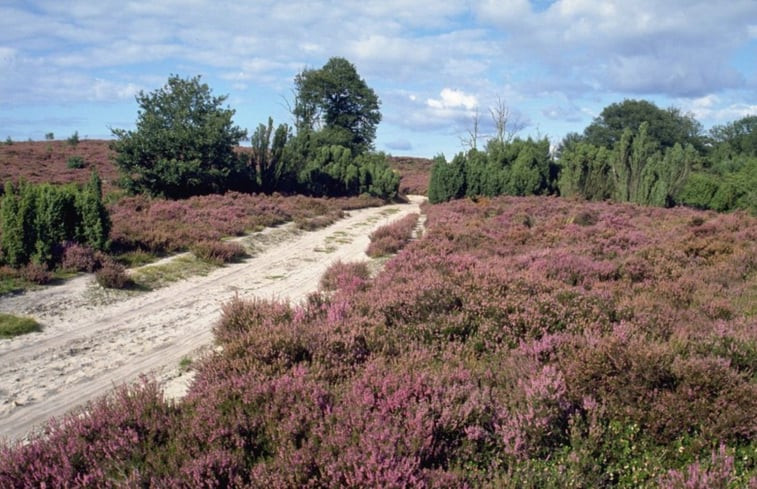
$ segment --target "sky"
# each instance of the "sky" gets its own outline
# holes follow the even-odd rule
[[[110,128],[134,129],[139,108],[134,95],[160,89],[172,73],[187,78],[200,74],[215,95],[229,95],[225,103],[235,110],[234,122],[251,133],[271,115],[276,123],[292,123],[293,78],[304,69],[321,68],[334,55],[348,59],[380,98],[382,118],[375,143],[376,149],[398,156],[451,156],[465,148],[478,113],[479,146],[494,132],[491,109],[505,106],[521,137],[548,137],[555,145],[569,132],[581,132],[607,105],[627,99],[646,99],[664,108],[673,106],[693,115],[705,128],[757,114],[757,0],[601,0],[380,0],[260,0],[256,1],[194,0],[0,0],[0,140],[41,140],[50,132],[62,140],[77,131],[81,139],[111,138]]]

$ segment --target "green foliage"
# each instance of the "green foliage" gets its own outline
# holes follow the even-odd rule
[[[709,133],[711,139],[714,146],[712,152],[715,160],[719,160],[728,159],[738,155],[757,156],[757,115],[753,116],[748,116],[725,125],[716,126],[711,129]]]
[[[683,145],[691,144],[700,151],[705,143],[701,135],[701,124],[690,115],[682,114],[680,110],[676,108],[661,109],[651,102],[644,100],[633,100],[627,99],[622,102],[612,104],[604,108],[600,114],[584,131],[582,140],[587,143],[607,148],[613,148],[621,141],[623,134],[626,130],[636,131],[644,121],[648,124],[647,137],[664,148],[671,148],[677,143]]]
[[[305,69],[295,77],[295,87],[296,97],[293,111],[297,121],[296,126],[298,134],[315,132],[316,147],[337,145],[347,147],[355,156],[372,149],[376,133],[376,128],[381,119],[379,108],[380,103],[376,94],[359,75],[354,66],[345,58],[333,57],[320,69]]]
[[[89,182],[83,190],[77,194],[77,204],[79,215],[77,234],[80,242],[85,243],[97,250],[105,250],[108,246],[108,240],[112,224],[109,215],[102,198],[102,184],[99,176],[97,172],[93,171]]]
[[[102,201],[102,192],[99,176],[94,171],[90,183],[83,189],[79,189],[72,185],[56,186],[49,184],[34,185],[23,182],[17,189],[11,183],[6,183],[0,214],[2,221],[2,259],[4,263],[18,268],[30,262],[52,266],[59,260],[58,249],[64,242],[77,242],[88,245],[97,250],[103,250],[107,247],[110,228],[110,221],[108,213]]]
[[[619,141],[610,149],[580,140],[572,140],[562,148],[560,160],[561,173],[558,185],[563,196],[581,196],[589,200],[603,200],[611,198],[617,201],[659,206],[670,206],[674,204],[677,195],[683,192],[692,167],[698,163],[701,157],[690,143],[684,147],[678,142],[667,148],[649,135],[650,123],[643,121],[636,130],[625,129]]]
[[[72,147],[76,147],[80,141],[78,131],[76,131],[68,138],[67,139],[67,143]]]
[[[701,209],[706,209],[710,208],[713,197],[718,190],[719,186],[719,180],[716,176],[705,173],[692,173],[689,177],[677,197],[677,202],[689,206]]]
[[[738,169],[723,175],[717,190],[709,203],[709,207],[718,211],[725,211],[733,209],[742,209],[749,210],[752,214],[757,214],[757,157],[741,157],[736,165]]]
[[[359,194],[367,193],[372,196],[388,200],[395,198],[398,192],[400,177],[399,173],[394,171],[388,164],[387,156],[383,153],[366,153],[358,156],[355,160],[355,165],[358,172],[359,182]],[[348,180],[352,180],[353,174],[348,171],[345,175]]]
[[[67,160],[67,168],[72,169],[80,169],[85,167],[86,163],[84,159],[80,156],[70,156]]]
[[[460,152],[452,161],[448,163],[443,155],[436,156],[431,170],[428,195],[430,203],[435,204],[462,197],[465,193],[465,158]]]
[[[24,239],[24,229],[19,210],[19,206],[18,197],[15,189],[10,182],[6,182],[0,212],[2,231],[2,239],[1,244],[4,262],[12,266],[17,267],[27,262],[29,258],[28,250],[25,246]]]
[[[610,198],[614,192],[613,180],[611,176],[611,168],[612,152],[604,147],[600,147],[584,142],[579,142],[567,147],[562,153],[560,159],[561,170],[558,185],[561,195],[568,197],[580,196],[593,201],[602,201]]]
[[[434,160],[429,185],[429,199],[432,204],[466,196],[471,197],[505,195],[538,195],[554,193],[557,170],[549,153],[549,143],[547,139],[537,140],[517,138],[510,142],[495,140],[489,141],[485,152],[473,149],[464,154],[460,153],[448,164],[442,155]]]
[[[673,196],[682,189],[687,178],[693,161],[697,159],[697,154],[691,144],[684,150],[679,143],[661,153],[660,146],[648,136],[649,123],[643,122],[635,134],[626,129],[611,161],[611,174],[614,181],[615,199],[622,202],[632,202],[645,205],[668,206],[673,203]]]
[[[365,193],[385,199],[390,199],[396,197],[399,184],[399,175],[390,168],[386,156],[382,153],[365,153],[354,158],[349,148],[337,145],[330,146],[321,146],[305,164],[299,175],[300,188],[308,194],[323,196],[339,196],[356,195]]]
[[[49,141],[53,141],[55,139],[53,131],[45,134],[45,140]]]
[[[41,326],[34,320],[30,318],[16,316],[4,313],[0,313],[0,338],[6,339],[41,330]]]
[[[247,132],[232,124],[234,110],[222,107],[226,96],[213,96],[207,84],[201,84],[199,76],[185,80],[173,74],[164,87],[148,94],[141,92],[135,97],[140,107],[136,131],[113,129],[113,133],[118,139],[111,144],[117,154],[116,163],[123,174],[125,187],[131,191],[176,198],[222,191],[232,188],[249,187],[250,174],[234,151],[234,146],[246,136]]]
[[[290,185],[296,174],[291,165],[292,159],[284,152],[291,135],[289,125],[281,124],[273,131],[273,119],[269,117],[268,125],[260,124],[251,137],[252,152],[251,165],[252,171],[259,175],[260,187],[263,192],[270,193],[279,190],[283,190]]]
[[[13,141],[11,137],[9,136],[8,136],[5,141],[5,144],[9,146],[13,144]]]

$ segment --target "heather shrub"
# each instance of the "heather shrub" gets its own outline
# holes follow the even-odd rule
[[[190,247],[191,252],[200,259],[214,264],[219,265],[237,260],[247,255],[245,248],[241,244],[233,242],[209,241],[200,241]]]
[[[9,488],[38,487],[115,487],[128,477],[134,483],[146,484],[164,469],[157,462],[170,448],[164,444],[171,440],[171,434],[177,427],[175,423],[176,409],[163,400],[162,394],[155,383],[143,380],[138,385],[119,387],[112,393],[60,419],[52,419],[44,429],[44,436],[36,437],[26,444],[8,445],[0,448],[0,486]]]
[[[366,251],[367,256],[375,257],[395,254],[407,244],[410,240],[419,218],[418,213],[412,213],[393,223],[386,225],[380,227],[371,233],[370,238],[371,241]]]
[[[746,215],[716,216],[695,211],[531,198],[494,198],[427,206],[427,231],[367,282],[361,265],[338,263],[328,269],[321,289],[296,306],[275,301],[231,299],[214,329],[219,348],[195,364],[196,378],[186,398],[166,414],[156,407],[163,431],[136,423],[136,445],[124,445],[118,428],[101,428],[117,444],[112,459],[97,459],[98,436],[80,471],[67,471],[56,485],[93,481],[90,485],[302,487],[730,487],[748,487],[757,483],[757,408],[754,274],[757,269],[757,220]],[[11,446],[0,455],[0,473],[31,486],[50,480],[34,463],[47,463],[59,454],[39,438],[34,458]],[[596,215],[595,223],[581,226],[568,216]],[[67,444],[75,455],[83,440],[74,436]],[[692,227],[697,216],[708,217]]]
[[[301,196],[286,197],[276,194],[270,196],[229,192],[222,195],[217,194],[193,197],[182,200],[168,200],[152,198],[142,195],[123,198],[111,206],[113,229],[111,234],[112,248],[120,253],[139,249],[157,254],[185,251],[199,241],[217,241],[223,237],[240,235],[266,227],[295,221],[307,227],[306,222],[314,223],[321,215],[330,223],[342,216],[339,211],[377,205],[381,200],[361,197],[334,199],[320,199]]]
[[[300,230],[311,231],[327,227],[343,217],[344,217],[344,213],[341,211],[332,211],[322,215],[318,215],[310,217],[301,217],[295,219],[295,223]]]
[[[61,266],[64,270],[93,273],[99,265],[99,258],[91,247],[75,243],[69,242],[64,244],[62,253]]]
[[[320,289],[327,291],[333,291],[341,289],[356,290],[364,287],[366,282],[370,277],[370,272],[365,262],[357,262],[345,263],[339,260],[330,265],[324,273],[320,281]]]
[[[243,337],[251,331],[256,331],[264,321],[270,324],[286,323],[291,320],[293,314],[290,306],[285,303],[260,300],[245,301],[236,296],[222,306],[222,314],[220,319],[213,329],[215,340],[221,344],[225,344]]]
[[[712,452],[710,464],[701,465],[698,461],[681,470],[671,470],[658,481],[661,488],[670,489],[725,489],[732,487],[734,462],[733,456],[728,455],[725,446],[721,444],[718,450]]]
[[[53,279],[53,275],[45,264],[40,264],[31,262],[25,265],[21,270],[21,274],[22,278],[34,284],[41,285],[47,284]]]
[[[105,288],[120,289],[128,288],[132,286],[133,282],[122,265],[110,259],[103,262],[101,267],[95,273],[95,277],[98,284]]]

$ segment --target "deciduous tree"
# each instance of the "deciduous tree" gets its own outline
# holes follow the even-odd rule
[[[298,134],[315,132],[319,133],[316,139],[319,146],[340,145],[349,148],[354,156],[372,149],[377,126],[381,119],[379,108],[380,103],[377,95],[358,74],[356,68],[348,60],[338,57],[333,57],[321,69],[307,69],[298,74],[295,79],[295,95],[294,112]]]

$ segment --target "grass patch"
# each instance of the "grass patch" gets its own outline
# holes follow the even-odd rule
[[[41,331],[41,326],[34,320],[30,318],[15,316],[10,314],[0,313],[0,338],[11,338],[25,334]]]
[[[383,216],[389,216],[397,213],[401,211],[399,210],[401,209],[394,207],[383,210],[379,213]]]
[[[343,244],[348,244],[352,243],[353,239],[351,235],[342,231],[338,231],[325,238],[325,242],[328,244],[332,243]]]
[[[182,357],[179,363],[179,369],[183,372],[189,371],[191,367],[193,362],[194,361],[190,358],[191,357],[185,356],[183,357]]]
[[[152,290],[162,287],[174,282],[194,276],[202,275],[206,275],[211,271],[217,268],[217,266],[200,259],[191,254],[186,254],[177,257],[166,263],[158,265],[146,266],[133,271],[131,275],[132,279],[139,285],[145,288]]]
[[[158,255],[141,250],[134,250],[121,254],[116,257],[116,260],[128,268],[140,267],[152,263],[158,259]]]
[[[0,279],[0,295],[3,295],[21,292],[30,287],[30,283],[18,277],[6,276],[2,276]]]

